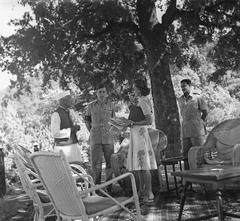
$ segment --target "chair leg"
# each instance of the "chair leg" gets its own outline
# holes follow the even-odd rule
[[[178,190],[177,179],[175,175],[174,178],[175,189],[177,197],[179,197]],[[175,164],[172,165],[173,172],[175,172]]]
[[[35,210],[34,217],[33,221],[38,221],[39,220],[39,216],[37,212]]]
[[[181,172],[182,170],[182,160],[179,160],[179,166]]]
[[[160,188],[161,190],[164,186],[163,178],[161,172],[160,167],[158,167],[158,174],[159,180]]]
[[[217,208],[218,210],[218,219],[219,221],[223,221],[224,219],[223,205],[221,204],[223,204],[222,199],[222,194],[220,190],[217,190],[216,193]]]
[[[165,177],[166,179],[167,191],[170,192],[169,184],[168,179],[167,166],[168,165],[164,165]]]
[[[182,221],[181,220],[182,215],[185,202],[186,196],[186,191],[189,184],[190,183],[186,182],[184,188],[184,190],[181,197],[180,208],[178,219],[178,221]]]
[[[179,168],[181,172],[182,170],[182,160],[179,160]],[[183,180],[182,176],[180,182],[182,185]]]

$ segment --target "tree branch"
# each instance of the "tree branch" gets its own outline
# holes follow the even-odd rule
[[[140,33],[140,30],[137,24],[131,21],[123,22],[118,22],[110,21],[107,26],[100,31],[99,32],[91,33],[85,33],[81,36],[83,36],[83,38],[91,39],[95,39],[105,34],[113,32],[115,28],[123,29],[127,29],[127,30],[131,31],[136,34],[136,37],[139,42],[143,45],[144,43],[142,39],[142,37]]]
[[[136,23],[132,22],[118,22],[110,21],[107,26],[100,31],[99,32],[91,33],[86,33],[82,35],[86,38],[93,39],[94,39],[99,37],[105,34],[112,32],[114,29],[115,28],[126,29],[131,31],[137,34],[139,30],[139,28]]]
[[[171,0],[171,1],[168,8],[167,9],[165,13],[162,17],[162,25],[165,30],[169,27],[170,23],[171,25],[172,23],[176,18],[176,14],[177,10],[176,5],[176,0]]]

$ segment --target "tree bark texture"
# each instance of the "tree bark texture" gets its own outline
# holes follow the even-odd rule
[[[140,33],[141,38],[144,49],[147,57],[148,68],[151,81],[153,100],[155,115],[155,119],[156,127],[166,133],[168,138],[167,156],[179,156],[181,149],[181,137],[179,115],[175,94],[172,82],[170,70],[169,65],[169,61],[167,49],[166,31],[167,25],[171,23],[171,16],[174,14],[170,7],[170,9],[164,19],[165,23],[160,24],[158,21],[156,12],[155,1],[153,0],[137,0],[137,10],[139,19]]]
[[[4,154],[1,148],[0,149],[0,198],[4,196],[6,193],[6,189],[5,174],[4,158]]]
[[[154,105],[155,119],[156,127],[166,133],[168,138],[168,147],[166,153],[167,157],[178,156],[181,154],[181,144],[179,115],[173,86],[172,82],[169,68],[169,64],[167,55],[165,55],[155,63],[155,68],[150,69],[150,73],[152,89],[153,101]]]

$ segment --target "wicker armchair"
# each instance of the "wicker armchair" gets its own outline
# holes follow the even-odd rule
[[[31,161],[41,180],[54,206],[56,213],[59,217],[66,218],[73,220],[78,220],[80,219],[84,221],[91,220],[99,220],[103,216],[107,215],[112,212],[122,209],[129,213],[134,220],[141,221],[142,219],[134,178],[132,174],[130,173],[125,174],[100,185],[96,185],[82,174],[78,175],[91,184],[90,188],[80,191],[78,190],[71,173],[70,167],[62,151],[60,153],[38,152],[31,155]],[[104,191],[105,187],[126,177],[131,177],[131,184],[133,189],[133,193],[131,197],[124,197],[114,198]],[[134,203],[136,211],[134,213],[125,206],[130,203]],[[101,191],[106,197],[102,197],[95,194],[95,190]]]
[[[25,166],[24,162],[20,156],[19,154],[15,153],[14,157],[16,165],[17,165],[17,169],[23,189],[33,202],[34,210],[34,221],[45,221],[47,218],[55,216],[60,221],[60,217],[55,213],[55,211],[54,207],[49,198],[46,192],[43,188],[43,186],[38,177],[38,175],[31,170]],[[34,181],[38,180],[38,182]],[[34,179],[31,178],[34,177]]]
[[[226,120],[214,127],[209,134],[205,143],[203,146],[195,146],[191,147],[188,154],[188,158],[190,169],[195,169],[208,166],[220,164],[236,166],[240,166],[240,119],[229,119],[231,120]]]

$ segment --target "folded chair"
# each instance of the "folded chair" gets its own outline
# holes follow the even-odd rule
[[[54,205],[57,215],[65,218],[69,218],[74,220],[79,219],[86,221],[92,218],[95,220],[110,213],[120,209],[123,209],[129,213],[136,221],[140,221],[142,220],[139,203],[134,176],[130,173],[127,173],[121,176],[115,178],[100,185],[94,185],[91,181],[91,187],[82,191],[78,191],[77,187],[71,174],[70,166],[67,162],[63,152],[58,153],[42,152],[37,152],[32,154],[30,158],[32,163],[47,191]],[[133,194],[130,198],[125,197],[113,198],[103,190],[108,186],[128,176],[131,177]],[[125,206],[130,203],[134,203],[136,208],[136,216]],[[93,193],[98,190],[107,196],[106,197],[98,196]],[[86,179],[83,175],[82,179]]]
[[[46,191],[42,190],[42,184],[40,183],[34,183],[30,178],[30,176],[34,175],[32,173],[24,164],[22,160],[19,156],[19,155],[15,153],[14,157],[16,165],[17,165],[17,169],[23,189],[33,202],[33,204],[35,212],[34,217],[34,221],[44,221],[49,217],[56,216],[56,215],[53,204],[51,203]],[[60,220],[59,218],[58,216],[58,220]]]

